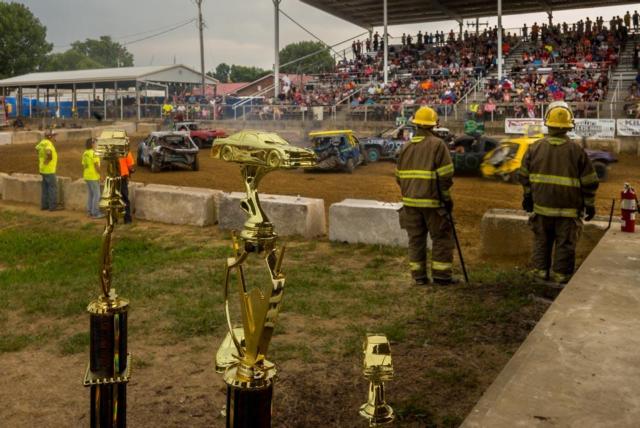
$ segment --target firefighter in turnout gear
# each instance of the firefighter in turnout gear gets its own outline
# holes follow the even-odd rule
[[[429,107],[422,107],[416,113],[412,122],[417,128],[416,134],[401,150],[397,165],[396,178],[401,190],[403,207],[400,211],[400,226],[408,232],[410,268],[415,285],[428,285],[427,268],[427,235],[430,234],[433,245],[431,264],[432,275],[434,283],[444,285],[453,283],[452,267],[454,243],[451,224],[447,217],[447,211],[453,207],[450,192],[454,167],[446,144],[433,133],[432,129],[437,125],[438,119],[437,113]]]
[[[595,215],[595,194],[599,184],[598,177],[584,149],[578,144],[570,140],[566,133],[573,128],[573,113],[566,103],[562,102],[551,103],[545,117],[545,124],[549,130],[549,136],[533,143],[528,149],[519,172],[521,182],[524,188],[523,209],[533,213],[530,219],[530,225],[534,233],[534,242],[532,260],[535,275],[541,279],[560,284],[567,283],[575,270],[575,251],[582,229],[582,216],[589,222]]]

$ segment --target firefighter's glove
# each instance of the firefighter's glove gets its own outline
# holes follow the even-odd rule
[[[446,211],[448,212],[452,212],[453,208],[453,201],[451,200],[444,200],[443,203]]]
[[[587,206],[586,208],[585,206],[585,212],[586,216],[585,217],[585,221],[591,221],[594,217],[596,213],[596,211],[595,207],[591,206]]]
[[[533,212],[534,208],[534,204],[533,199],[531,194],[525,194],[522,203],[522,208],[527,212]]]

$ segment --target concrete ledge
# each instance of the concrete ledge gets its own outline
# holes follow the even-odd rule
[[[15,173],[9,176],[5,176],[2,181],[3,183],[3,192],[2,196],[3,200],[28,203],[40,206],[41,200],[41,185],[42,179],[40,175],[26,174]],[[58,176],[57,178],[58,182],[57,191],[58,189],[58,205],[64,205],[64,188],[71,182],[71,178]]]
[[[60,141],[77,140],[85,141],[87,139],[92,137],[92,133],[91,129],[86,128],[84,129],[57,129],[56,132],[58,134],[56,138]]]
[[[640,418],[640,352],[640,235],[619,232],[619,226],[608,231],[512,358],[485,393],[462,425],[466,428],[557,427],[637,427]]]
[[[216,211],[216,197],[223,192],[220,191],[200,188],[184,187],[151,184],[146,186],[135,188],[135,216],[140,219],[173,224],[184,224],[202,226],[214,224],[217,220]]]
[[[529,216],[526,212],[518,210],[490,209],[484,214],[481,221],[481,255],[486,259],[496,257],[528,258],[531,254],[533,238],[533,234],[528,225]],[[585,222],[583,232],[577,248],[577,254],[580,259],[586,257],[597,244],[604,234],[608,221],[601,217],[596,217],[595,221]]]
[[[326,235],[326,224],[324,208],[324,200],[289,196],[261,194],[260,199],[263,209],[275,227],[276,232],[282,236],[300,235],[309,238]],[[241,200],[245,198],[246,194],[238,192],[223,193],[220,198],[218,208],[218,218],[220,230],[241,230],[248,215],[240,207]]]
[[[329,212],[329,239],[335,241],[353,243],[380,244],[407,247],[408,243],[407,233],[400,228],[398,209],[403,205],[399,203],[387,203],[371,200],[347,199],[339,203],[331,205]]]
[[[86,182],[82,179],[78,179],[78,180],[66,182],[64,186],[64,190],[63,194],[64,198],[64,208],[68,210],[87,212],[87,205],[88,191]]]

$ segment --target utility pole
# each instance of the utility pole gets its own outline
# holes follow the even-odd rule
[[[199,29],[200,51],[201,73],[201,81],[202,95],[203,99],[206,95],[205,84],[205,75],[204,54],[203,33],[203,29],[204,25],[202,15],[202,4],[204,0],[195,0],[198,7],[198,25]]]
[[[279,54],[279,7],[282,0],[272,0],[274,5],[274,71],[274,96],[276,100],[279,95],[280,90],[279,85],[279,71],[280,67]]]

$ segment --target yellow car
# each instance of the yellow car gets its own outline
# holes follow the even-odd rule
[[[490,178],[502,178],[504,181],[518,183],[518,172],[529,146],[544,136],[540,125],[530,125],[525,131],[525,135],[513,138],[509,138],[502,140],[497,148],[488,152],[484,157],[480,169],[483,176]],[[611,153],[605,151],[585,149],[587,155],[591,161],[600,181],[606,181],[608,174],[608,170],[611,164],[617,162],[617,158]]]
[[[283,138],[273,132],[255,131],[241,131],[228,137],[217,139],[212,147],[211,153],[212,157],[229,162],[235,162],[271,168],[287,168],[310,167],[315,166],[315,154],[310,150],[293,146]]]

